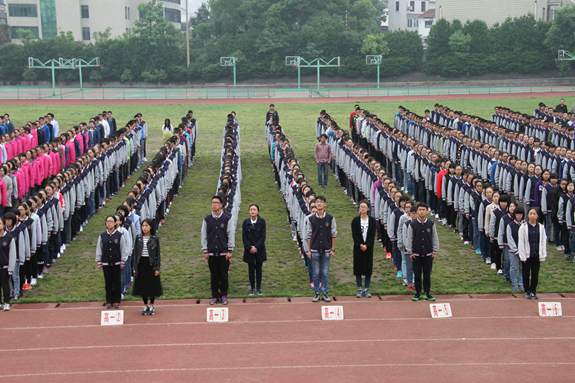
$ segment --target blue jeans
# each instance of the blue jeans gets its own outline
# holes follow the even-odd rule
[[[474,247],[475,245],[476,249],[481,249],[481,240],[480,233],[478,229],[478,224],[477,219],[472,219],[473,233],[473,238],[472,236]]]
[[[371,275],[367,276],[365,276],[365,285],[364,285],[366,290],[370,288]],[[361,290],[362,286],[362,276],[360,275],[356,275],[356,283],[359,289],[360,288]]]
[[[319,285],[321,281],[322,286],[321,291],[327,294],[328,292],[329,276],[330,260],[330,256],[329,252],[320,253],[318,252],[312,252],[312,260],[313,274],[314,290],[316,293],[320,292]]]
[[[392,241],[392,255],[394,264],[397,268],[398,271],[402,271],[402,262],[401,253],[397,245],[397,241]]]
[[[519,256],[509,253],[510,263],[510,274],[511,280],[513,285],[523,284],[522,266],[522,262],[520,260]],[[509,251],[508,247],[506,246],[507,251]]]
[[[552,240],[551,233],[551,229],[553,225],[553,241],[555,244],[555,246],[561,246],[561,242],[559,238],[560,229],[558,224],[554,223],[553,220],[552,213],[546,213],[545,216],[545,227],[547,238],[547,239],[550,243]]]
[[[504,276],[506,279],[510,278],[510,265],[511,261],[510,257],[509,246],[505,245],[502,250],[503,250],[503,266]]]
[[[327,186],[328,178],[329,163],[319,163],[317,164],[318,174],[318,185],[321,186]],[[323,172],[323,182],[322,179],[322,170]]]
[[[414,283],[414,279],[413,264],[411,259],[409,255],[406,255],[404,250],[401,250],[402,261],[404,261],[406,266],[404,271],[402,272],[403,274],[404,279],[406,279],[408,284],[412,284]]]
[[[10,286],[11,292],[14,297],[20,294],[20,264],[18,259],[16,259],[14,270],[12,275],[13,287],[12,285]]]

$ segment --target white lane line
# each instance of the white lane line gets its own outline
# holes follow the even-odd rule
[[[27,327],[10,327],[0,328],[0,331],[38,330],[88,328],[101,328],[101,325],[65,325],[61,326],[49,326]],[[230,321],[225,323],[228,325],[232,324],[239,325],[267,324],[290,323],[309,323],[320,322],[325,323],[325,321],[318,319],[302,319],[300,320],[277,320],[249,321]],[[498,320],[505,319],[515,320],[520,319],[533,319],[550,320],[548,319],[543,319],[537,315],[529,316],[503,316],[481,317],[453,317],[448,319],[448,321],[459,320],[485,320],[494,319]],[[125,324],[121,327],[158,326],[181,325],[209,325],[213,326],[214,324],[203,321],[199,322],[172,322],[150,323],[143,323]],[[338,324],[353,321],[417,321],[439,321],[430,317],[424,318],[366,318],[346,319]],[[562,320],[558,318],[575,318],[575,316],[564,316],[556,318]]]
[[[0,353],[42,351],[80,350],[93,349],[109,349],[155,347],[171,347],[234,346],[296,345],[301,344],[317,343],[330,344],[355,343],[383,343],[406,342],[465,342],[518,341],[574,341],[575,337],[527,337],[519,338],[507,337],[505,338],[458,338],[444,339],[440,338],[424,339],[372,339],[310,340],[277,341],[237,342],[221,342],[209,343],[205,342],[189,343],[144,344],[131,344],[82,346],[42,347],[0,350]]]
[[[91,374],[127,374],[135,373],[139,374],[149,372],[184,372],[207,371],[219,371],[226,370],[230,371],[247,370],[278,370],[285,369],[289,370],[327,368],[331,369],[338,368],[373,368],[396,367],[466,367],[503,366],[574,366],[575,362],[517,362],[499,363],[495,362],[485,363],[421,363],[417,361],[413,363],[366,364],[333,365],[308,365],[296,366],[292,365],[280,366],[256,366],[218,367],[211,367],[156,369],[126,370],[117,370],[113,371],[109,370],[87,371],[50,372],[27,374],[0,375],[0,378],[16,378],[42,376],[88,375]]]

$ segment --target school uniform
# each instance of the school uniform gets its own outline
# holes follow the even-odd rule
[[[204,217],[201,230],[201,241],[203,253],[209,255],[208,262],[211,275],[211,282],[212,298],[217,300],[228,295],[228,278],[229,262],[226,258],[226,252],[233,252],[235,245],[235,236],[234,231],[235,227],[230,222],[231,216],[223,212],[216,216],[212,213]]]
[[[533,226],[525,221],[519,229],[518,238],[518,251],[520,260],[523,262],[523,280],[526,294],[531,293],[535,294],[537,289],[539,272],[540,266],[540,262],[545,261],[547,256],[546,243],[547,239],[543,225],[537,223]]]
[[[431,282],[430,278],[432,269],[433,257],[439,250],[439,241],[435,224],[433,221],[426,219],[423,222],[418,219],[412,220],[407,228],[407,238],[405,246],[406,250],[406,255],[413,255],[413,268],[415,276],[415,289],[416,293],[422,292],[422,271],[423,273],[423,288],[425,293],[429,293],[431,288]]]
[[[250,218],[244,220],[242,226],[242,234],[244,249],[243,261],[248,264],[249,279],[252,290],[256,289],[260,291],[262,278],[262,265],[267,259],[267,254],[265,245],[266,235],[266,220],[258,216],[255,221]],[[253,246],[257,249],[256,253],[251,253],[250,251]]]
[[[121,300],[121,265],[124,265],[128,258],[128,253],[122,233],[118,229],[111,232],[106,230],[98,237],[98,241],[96,249],[96,260],[97,264],[102,266],[104,275],[106,295],[106,300],[107,304],[119,304]]]

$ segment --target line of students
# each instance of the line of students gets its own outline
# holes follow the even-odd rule
[[[78,138],[86,145],[70,165],[64,162],[66,152],[60,148],[57,155],[55,149],[50,153],[61,157],[52,164],[62,164],[59,172],[53,175],[49,172],[39,185],[30,186],[27,191],[23,190],[18,199],[12,199],[13,209],[4,213],[7,231],[14,237],[17,259],[8,258],[7,263],[0,265],[11,270],[11,298],[18,300],[25,290],[30,290],[45,274],[70,243],[83,228],[86,222],[95,213],[95,206],[103,206],[106,197],[111,197],[112,193],[106,194],[105,182],[109,185],[107,189],[117,192],[128,175],[134,172],[139,164],[138,155],[139,146],[138,141],[133,139],[142,127],[140,121],[132,120],[122,129],[90,147],[82,136]],[[24,154],[11,160],[2,166],[5,175],[8,169],[17,169],[22,175],[19,187],[27,184],[23,181],[31,163]],[[4,310],[10,310],[9,300],[4,300],[3,305]],[[54,148],[63,143],[54,137]],[[133,151],[125,148],[130,142],[134,142]],[[130,153],[136,161],[129,161]]]
[[[228,275],[230,262],[235,246],[235,232],[241,201],[241,194],[240,189],[241,179],[240,142],[241,138],[239,124],[235,118],[235,112],[228,115],[226,124],[223,131],[223,146],[221,156],[221,168],[216,195],[211,200],[212,213],[203,218],[201,233],[201,244],[204,256],[208,264],[211,276],[211,291],[212,297],[210,304],[228,304],[229,279]]]
[[[192,166],[197,132],[196,120],[189,115],[181,119],[183,122],[174,130],[174,136],[167,140],[133,186],[124,202],[117,208],[116,213],[106,218],[106,231],[99,236],[96,251],[96,260],[99,269],[103,270],[105,285],[107,308],[119,308],[121,300],[134,280],[133,295],[142,297],[145,305],[142,315],[154,315],[154,299],[164,294],[159,276],[161,260],[159,241],[156,232],[161,226],[174,198],[182,185],[188,170]]]

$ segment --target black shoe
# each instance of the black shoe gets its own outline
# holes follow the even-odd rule
[[[538,299],[538,295],[534,292],[531,292],[530,295],[531,295],[531,299]]]
[[[527,292],[525,294],[525,298],[528,299],[532,299],[531,293]]]
[[[510,278],[505,278],[505,283],[507,284],[511,284],[511,282]]]
[[[144,308],[142,312],[141,311],[141,315],[146,316],[144,315],[148,315],[149,306],[148,308],[148,306],[144,306]]]
[[[421,299],[421,292],[417,292],[412,299],[413,301],[417,301]]]
[[[148,315],[154,315],[155,311],[154,312],[154,308],[153,306],[149,306],[148,309]]]
[[[320,292],[315,292],[315,295],[313,299],[312,298],[312,302],[314,302],[314,303],[319,301],[320,299]]]
[[[436,299],[436,298],[432,296],[429,292],[425,292],[427,293],[424,293],[423,298],[424,300],[435,301]]]

